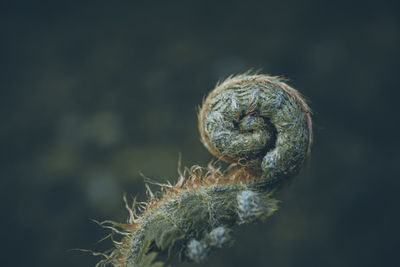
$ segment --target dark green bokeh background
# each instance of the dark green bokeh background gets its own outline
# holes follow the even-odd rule
[[[236,246],[212,254],[206,266],[398,266],[399,232],[399,176],[397,166],[400,159],[398,150],[399,56],[400,40],[399,5],[394,1],[306,1],[285,0],[257,2],[218,1],[176,2],[122,2],[103,1],[64,3],[29,1],[0,4],[0,49],[1,181],[1,266],[93,266],[98,259],[88,254],[68,251],[73,248],[87,248],[100,251],[110,247],[110,242],[94,243],[108,233],[93,223],[89,219],[126,221],[127,215],[122,200],[123,191],[144,200],[145,187],[140,172],[157,181],[175,180],[179,151],[183,155],[182,165],[205,165],[213,158],[200,143],[197,128],[196,107],[219,79],[254,68],[262,68],[264,73],[286,76],[308,99],[313,110],[315,140],[310,161],[298,178],[276,196],[282,200],[280,211],[265,223],[240,227],[236,233]],[[175,266],[196,266],[185,263]]]

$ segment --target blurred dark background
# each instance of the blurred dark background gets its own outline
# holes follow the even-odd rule
[[[282,208],[265,223],[239,227],[236,233],[236,246],[213,254],[203,266],[398,266],[399,232],[399,177],[397,167],[400,158],[398,150],[399,56],[399,1],[306,1],[285,0],[256,2],[233,1],[159,2],[132,1],[128,2],[96,1],[65,2],[17,1],[0,3],[0,115],[1,261],[1,266],[93,266],[99,259],[88,254],[68,249],[85,248],[101,251],[111,247],[110,241],[94,244],[108,233],[90,219],[126,221],[127,216],[122,199],[123,192],[144,200],[145,188],[140,172],[157,181],[174,180],[177,176],[178,154],[182,152],[182,165],[205,165],[213,158],[200,143],[197,128],[196,108],[219,79],[254,68],[270,74],[288,76],[291,84],[306,96],[313,110],[315,140],[310,161],[296,180],[277,194]],[[175,266],[197,266],[185,263]]]

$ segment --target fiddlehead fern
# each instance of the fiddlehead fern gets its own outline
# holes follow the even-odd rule
[[[213,90],[207,98],[199,114],[199,128],[204,145],[215,156],[229,162],[242,162],[261,171],[261,177],[256,182],[261,185],[267,185],[293,175],[299,171],[306,157],[310,153],[311,135],[311,124],[310,111],[307,105],[296,90],[281,82],[278,77],[274,77],[263,75],[242,75],[228,79]]]
[[[106,257],[97,265],[130,266],[164,266],[172,254],[178,254],[180,258],[198,262],[204,260],[211,249],[230,245],[232,241],[231,234],[234,225],[266,219],[277,209],[276,201],[270,196],[280,182],[296,174],[300,169],[309,153],[312,136],[310,110],[298,92],[283,82],[277,77],[245,74],[229,78],[215,88],[206,99],[199,113],[199,126],[202,142],[211,153],[220,159],[232,163],[226,171],[221,171],[211,165],[205,168],[195,166],[182,172],[176,185],[161,184],[161,194],[157,197],[148,189],[149,198],[147,202],[129,207],[130,217],[127,224],[104,222],[105,226],[124,236],[121,242],[114,241],[116,248],[108,254],[102,254]],[[140,215],[136,215],[136,207],[142,208]]]

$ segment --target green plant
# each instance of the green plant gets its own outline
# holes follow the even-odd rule
[[[234,226],[264,220],[277,210],[277,200],[272,198],[273,192],[289,178],[298,173],[310,152],[310,146],[312,139],[310,109],[297,91],[286,84],[278,77],[257,74],[253,75],[247,74],[231,77],[217,85],[204,102],[199,114],[199,128],[203,144],[214,156],[231,164],[226,170],[222,171],[211,164],[206,168],[195,166],[181,173],[176,184],[160,184],[161,190],[158,194],[154,194],[148,188],[148,202],[127,206],[130,215],[129,222],[125,224],[107,221],[102,224],[112,228],[114,232],[123,235],[122,241],[114,241],[115,247],[98,265],[154,267],[168,265],[171,255],[177,255],[182,259],[198,262],[203,261],[212,249],[232,245],[231,231]]]

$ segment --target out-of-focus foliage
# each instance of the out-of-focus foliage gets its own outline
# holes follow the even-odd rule
[[[266,223],[242,228],[236,237],[236,245],[211,257],[206,266],[296,266],[395,266],[397,262],[398,227],[399,223],[397,189],[399,185],[398,172],[394,170],[398,161],[398,120],[395,116],[399,97],[397,76],[399,57],[399,7],[396,1],[303,1],[286,0],[257,2],[218,1],[176,2],[167,1],[156,3],[95,1],[66,2],[20,1],[0,4],[0,112],[1,118],[0,137],[1,236],[2,266],[92,266],[99,260],[88,254],[67,251],[74,248],[88,248],[99,251],[112,247],[109,241],[94,244],[108,233],[92,223],[89,219],[125,221],[127,217],[122,200],[123,191],[144,200],[145,186],[139,173],[158,181],[175,178],[179,152],[183,155],[182,165],[205,165],[213,158],[200,143],[197,128],[196,107],[219,79],[233,73],[241,73],[251,68],[262,68],[263,72],[290,77],[291,83],[308,97],[313,110],[315,140],[309,165],[293,183],[278,194],[282,209]],[[175,266],[190,266],[184,263]]]

